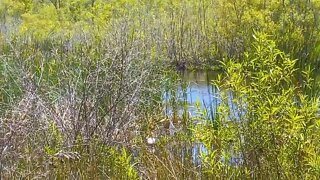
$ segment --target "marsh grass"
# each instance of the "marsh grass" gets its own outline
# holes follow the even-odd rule
[[[30,46],[24,41],[10,45],[11,50],[4,57],[2,68],[7,75],[2,80],[11,82],[2,87],[2,93],[9,93],[16,96],[4,99],[2,106],[3,114],[1,120],[1,177],[6,178],[48,178],[69,179],[74,178],[97,179],[192,179],[239,178],[247,179],[256,178],[275,178],[279,179],[304,178],[316,179],[319,175],[319,162],[317,156],[319,149],[319,132],[317,95],[314,91],[316,87],[311,70],[304,70],[302,76],[296,76],[295,60],[291,60],[286,54],[276,48],[276,44],[266,35],[258,32],[251,51],[246,53],[243,61],[232,60],[221,62],[226,72],[213,81],[219,95],[219,100],[201,109],[200,102],[196,103],[198,110],[195,115],[190,116],[188,103],[186,99],[186,84],[180,80],[178,75],[167,70],[160,62],[142,60],[149,54],[139,53],[139,39],[126,39],[121,31],[97,41],[73,42],[71,50],[65,50],[63,45],[58,46],[45,44],[30,51],[21,50]],[[173,114],[163,114],[163,92],[170,92],[172,96],[167,100]],[[177,97],[177,87],[182,85],[182,100]],[[146,139],[150,137],[157,139],[155,144],[148,144]],[[165,122],[173,123],[173,127],[164,125]],[[303,84],[296,83],[298,78]],[[177,112],[182,108],[182,113]],[[173,118],[179,118],[177,122]]]
[[[317,70],[319,54],[316,47],[318,42],[318,6],[316,2],[302,1],[284,1],[280,3],[264,3],[256,1],[203,0],[195,1],[111,1],[107,3],[101,1],[75,1],[55,1],[60,3],[29,1],[15,1],[7,0],[0,3],[0,179],[179,179],[320,179],[318,89]],[[211,102],[202,109],[198,103],[198,111],[195,116],[190,116],[186,96],[186,85],[175,72],[188,68],[204,68],[223,69],[213,84],[219,95],[219,101]],[[180,120],[170,132],[163,123],[173,121],[173,117]],[[172,117],[162,112],[164,107],[173,109]],[[177,96],[178,86],[182,86],[183,96],[182,101]],[[172,96],[164,103],[163,94],[168,91]],[[157,139],[155,144],[148,144],[146,139],[150,137]],[[273,35],[267,37],[262,31]],[[177,112],[182,106],[182,113]]]
[[[23,178],[36,177],[42,174],[46,177],[55,177],[59,178],[72,177],[79,177],[88,178],[95,173],[88,169],[92,165],[97,166],[93,171],[108,174],[102,177],[126,177],[124,173],[106,169],[98,170],[98,166],[103,165],[106,161],[98,161],[103,153],[97,148],[91,147],[97,145],[94,140],[98,137],[101,147],[108,146],[122,147],[130,142],[145,122],[142,121],[149,110],[146,107],[157,111],[162,93],[161,89],[155,89],[160,83],[163,76],[160,66],[155,62],[142,60],[151,55],[146,53],[140,53],[140,40],[130,38],[126,29],[121,29],[101,39],[85,34],[74,39],[64,40],[57,38],[42,42],[30,41],[22,37],[8,43],[8,51],[3,55],[1,63],[2,73],[1,96],[2,100],[1,109],[2,116],[1,121],[1,167],[2,177],[19,177]],[[68,156],[74,152],[81,156],[81,162],[67,162],[67,165],[61,164],[54,168],[49,167],[48,162],[52,156],[60,154]],[[104,153],[114,154],[116,166],[124,166],[122,157],[130,159],[130,154],[125,154],[128,149],[117,155],[116,151],[106,149]],[[135,171],[131,169],[129,177],[136,177]],[[109,154],[102,159],[109,160]],[[131,161],[125,158],[127,164]],[[106,164],[104,168],[111,167]],[[117,171],[124,167],[118,167]]]

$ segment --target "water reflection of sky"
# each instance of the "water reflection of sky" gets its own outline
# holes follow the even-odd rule
[[[200,72],[190,71],[186,71],[181,75],[183,82],[175,91],[167,92],[164,95],[164,100],[166,104],[165,113],[172,116],[173,110],[178,111],[178,114],[181,115],[186,111],[190,113],[193,117],[197,116],[201,116],[201,112],[206,112],[203,117],[213,120],[215,116],[217,107],[220,103],[218,87],[217,89],[211,82],[215,79],[216,75],[213,71],[204,71]],[[193,162],[197,165],[201,165],[201,154],[207,154],[208,150],[206,148],[203,144],[199,142],[194,144],[192,151]],[[234,154],[228,160],[221,157],[221,162],[227,162],[234,165],[241,164],[242,160],[241,156]],[[232,102],[233,97],[233,93],[228,92],[228,104],[231,108],[236,110],[237,106]],[[239,112],[235,111],[233,115],[233,119],[239,119]],[[176,108],[171,107],[173,102],[177,104]],[[188,106],[184,106],[185,103]],[[198,107],[195,105],[198,104]]]
[[[176,109],[181,115],[185,109],[193,116],[198,115],[202,112],[206,112],[204,115],[209,118],[213,119],[215,112],[215,110],[219,102],[217,94],[217,88],[214,87],[211,82],[215,78],[215,73],[206,71],[201,72],[187,71],[182,74],[182,79],[186,85],[180,85],[175,92],[167,92],[164,98],[167,104],[166,113],[170,115],[173,111],[172,104],[172,98],[177,99],[177,104],[179,104]],[[183,108],[183,104],[187,104],[187,109]]]
[[[173,112],[177,112],[180,116],[186,112],[190,113],[193,117],[198,116],[196,117],[202,116],[205,118],[213,120],[215,116],[217,108],[221,101],[219,95],[218,87],[217,89],[211,82],[217,77],[217,73],[210,71],[186,71],[181,74],[182,82],[175,91],[167,92],[164,95],[164,100],[166,105],[164,112],[169,116],[173,114]],[[244,112],[240,113],[237,109],[237,106],[232,102],[233,98],[233,92],[227,92],[228,100],[228,105],[231,109],[236,110],[229,116],[235,120],[239,119]],[[172,104],[176,104],[175,108]]]
[[[212,85],[208,83],[209,84],[198,84],[194,82],[190,82],[188,86],[186,91],[187,95],[187,101],[190,106],[189,107],[190,112],[192,115],[196,115],[199,110],[199,107],[195,107],[197,102],[200,106],[200,110],[203,111],[207,111],[207,116],[211,118],[212,118],[213,115],[218,103],[218,97],[216,92],[216,88]],[[177,93],[181,93],[181,90],[180,92]]]

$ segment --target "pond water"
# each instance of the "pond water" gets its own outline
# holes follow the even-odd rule
[[[172,117],[174,113],[181,117],[187,112],[192,117],[202,117],[207,120],[214,120],[216,114],[217,108],[220,103],[218,87],[217,89],[211,82],[216,79],[219,72],[213,71],[185,71],[180,73],[181,83],[174,90],[166,92],[164,95],[165,107],[165,114]],[[193,162],[198,165],[201,164],[201,160],[200,155],[202,153],[206,154],[208,152],[206,148],[203,144],[199,142],[195,142],[192,147],[192,154]],[[242,159],[241,157],[235,155],[228,161],[232,164],[237,164],[241,163]],[[229,102],[227,103],[234,108],[236,106],[231,102],[232,96],[231,91],[228,95]],[[226,161],[225,159],[221,159],[222,162]],[[174,128],[172,131],[174,132]]]
[[[177,112],[181,115],[185,112],[190,112],[191,116],[202,115],[209,119],[213,119],[216,112],[216,108],[219,103],[218,94],[217,88],[212,84],[212,80],[214,80],[217,76],[218,72],[212,71],[185,71],[180,73],[180,78],[182,79],[182,83],[177,87],[176,91],[167,92],[164,96],[167,105],[165,111],[167,115],[172,115],[173,112]]]

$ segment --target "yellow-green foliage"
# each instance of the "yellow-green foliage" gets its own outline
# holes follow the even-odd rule
[[[32,7],[32,3],[31,1],[17,0],[4,0],[0,2],[0,12],[5,13],[10,17],[11,16],[20,16],[20,15],[29,11],[30,11],[31,7]]]
[[[166,0],[162,1],[156,0],[151,1],[147,0],[71,0],[41,1],[3,0],[0,12],[7,23],[21,19],[20,34],[33,35],[37,38],[42,39],[54,34],[72,35],[84,32],[98,34],[104,34],[108,29],[110,22],[126,20],[136,24],[135,31],[144,39],[154,38],[151,33],[160,33],[163,42],[161,50],[166,51],[168,58],[180,61],[190,60],[204,62],[216,58],[240,56],[244,51],[245,47],[251,43],[253,30],[262,31],[275,36],[280,49],[302,62],[316,59],[308,53],[319,41],[318,35],[319,1],[274,1],[220,0],[216,1],[208,0],[195,1],[187,0],[172,1]]]
[[[201,179],[319,179],[320,175],[320,132],[317,80],[315,76],[319,65],[320,45],[320,0],[294,0],[103,0],[0,0],[0,180],[4,169],[4,178],[43,178],[124,179],[152,178]],[[189,121],[189,112],[184,112],[181,131],[169,136],[159,137],[154,145],[145,145],[143,134],[154,135],[152,130],[165,134],[168,130],[159,128],[157,123],[149,129],[149,115],[158,116],[157,112],[162,112],[163,94],[164,89],[170,89],[174,95],[169,101],[177,111],[180,103],[176,94],[178,77],[167,68],[172,66],[178,69],[212,67],[224,70],[214,83],[219,89],[220,102],[214,122],[207,121],[206,112],[199,109],[199,116]],[[199,157],[194,158],[195,144],[204,147]],[[188,105],[184,101],[184,110],[188,111]],[[194,125],[192,120],[202,124]],[[162,74],[170,74],[170,79]],[[134,138],[140,141],[131,142]],[[169,88],[173,83],[175,88]]]
[[[55,32],[60,29],[60,23],[58,18],[58,14],[56,10],[53,6],[49,5],[43,5],[45,6],[41,8],[37,14],[29,13],[25,13],[21,15],[22,17],[23,22],[21,26],[20,33],[24,34],[28,34],[29,33],[33,35],[37,38],[43,39],[44,38],[48,37],[49,34]]]
[[[320,176],[318,169],[320,165],[316,158],[311,160],[320,145],[318,140],[313,137],[318,137],[319,125],[319,118],[317,114],[318,104],[318,100],[307,96],[301,89],[307,89],[311,87],[312,80],[306,71],[304,78],[309,80],[304,82],[304,86],[297,86],[294,80],[294,72],[297,71],[294,67],[296,61],[291,59],[285,54],[277,48],[275,42],[269,39],[270,37],[262,33],[258,33],[249,52],[245,54],[245,58],[241,62],[229,61],[224,65],[227,70],[225,80],[218,80],[217,84],[222,90],[221,96],[223,100],[219,108],[218,125],[216,129],[199,131],[205,135],[209,132],[215,132],[213,136],[209,136],[205,138],[204,145],[209,139],[213,142],[219,139],[219,143],[211,153],[209,145],[207,157],[213,153],[217,159],[226,159],[231,156],[242,157],[244,165],[249,168],[242,171],[249,171],[254,177],[287,178],[296,178],[300,177],[309,178],[315,178]],[[223,93],[224,91],[228,92],[232,91],[232,100],[233,106],[230,105],[228,93]],[[209,167],[213,166],[215,162],[211,162]]]
[[[59,130],[56,125],[52,122],[49,125],[48,130],[48,134],[52,137],[46,137],[48,138],[48,142],[50,142],[50,144],[47,144],[44,149],[47,154],[49,155],[53,155],[57,153],[61,150],[62,146],[63,139],[62,136],[61,132],[59,132]]]

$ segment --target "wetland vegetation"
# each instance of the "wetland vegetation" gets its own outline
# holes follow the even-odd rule
[[[319,65],[320,51],[320,0],[119,0],[0,0],[0,179],[320,179]]]

